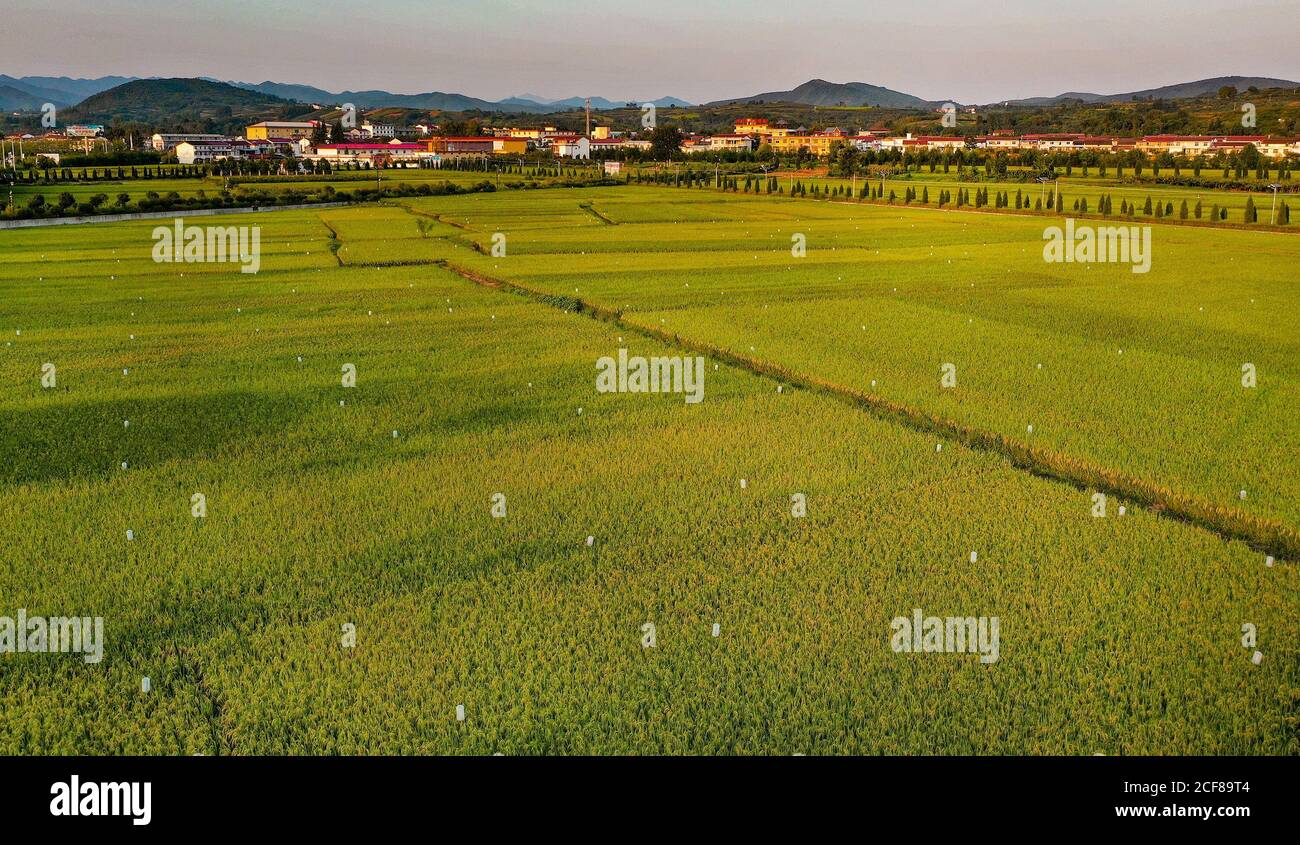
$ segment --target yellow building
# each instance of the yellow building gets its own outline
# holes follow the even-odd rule
[[[522,155],[527,152],[528,139],[520,137],[510,137],[506,138],[493,138],[493,150],[494,154],[510,155]]]
[[[756,136],[759,144],[767,142],[774,138],[784,137],[790,134],[788,126],[770,124],[767,119],[759,118],[738,118],[735,123],[735,134],[739,134]]]
[[[524,128],[520,127],[496,128],[492,130],[493,134],[499,137],[514,137],[538,140],[548,133],[555,132],[557,127],[551,126],[540,128]]]
[[[610,136],[610,126],[599,126],[592,127],[592,139],[601,140],[608,139]]]
[[[318,124],[310,122],[264,121],[246,127],[246,139],[250,141],[261,140],[281,139],[294,140],[311,137]]]
[[[831,147],[836,141],[843,142],[846,138],[841,134],[827,134],[823,133],[805,134],[783,134],[779,136],[774,134],[765,140],[775,153],[782,154],[796,153],[800,148],[807,148],[810,153],[818,157],[829,157]]]
[[[425,146],[428,152],[442,154],[457,154],[490,153],[496,155],[522,155],[527,151],[528,139],[481,135],[456,137],[434,136],[422,142]]]

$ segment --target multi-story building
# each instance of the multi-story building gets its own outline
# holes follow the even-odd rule
[[[1298,153],[1295,139],[1256,135],[1228,136],[1185,135],[1156,135],[1142,137],[1136,144],[1137,149],[1149,154],[1169,153],[1173,155],[1197,156],[1237,152],[1252,144],[1262,155],[1271,158],[1281,158]]]
[[[1276,138],[1270,137],[1256,143],[1256,148],[1266,157],[1278,159],[1284,158],[1290,155],[1300,155],[1300,138]]]
[[[745,152],[752,151],[755,147],[755,139],[751,135],[735,133],[708,136],[707,141],[709,149],[713,151],[726,151]]]
[[[222,138],[218,140],[181,141],[174,148],[178,163],[184,165],[201,164],[218,160],[242,157],[242,144],[236,147],[236,142],[229,139]]]
[[[765,142],[770,144],[773,151],[779,154],[786,154],[795,153],[802,149],[806,149],[812,154],[818,157],[828,157],[832,146],[837,142],[844,143],[849,139],[841,132],[837,130],[814,133],[794,133],[777,136],[775,133]]]
[[[688,154],[707,152],[709,151],[709,144],[706,138],[699,136],[691,136],[683,139],[679,148],[683,154]]]
[[[529,141],[525,138],[503,137],[484,135],[477,136],[434,136],[423,142],[429,152],[444,154],[478,154],[521,155],[527,151]]]
[[[997,151],[1009,151],[1021,149],[1021,139],[1010,130],[996,130],[991,134],[977,138],[977,146],[986,149]]]
[[[1042,151],[1069,151],[1075,148],[1076,141],[1084,137],[1081,133],[1048,133],[1025,135],[1021,137],[1021,147],[1036,149]]]
[[[548,134],[553,134],[558,132],[557,128],[553,126],[549,126],[541,128],[499,127],[491,130],[494,135],[505,137],[513,137],[524,138],[536,141],[541,139]]]
[[[758,139],[758,146],[776,137],[783,137],[793,132],[784,121],[778,121],[774,124],[763,118],[740,118],[735,121],[733,133],[754,136]]]
[[[230,140],[225,136],[218,134],[190,133],[160,133],[152,135],[151,144],[155,151],[164,152],[173,149],[182,142],[217,142]]]
[[[590,143],[590,151],[594,154],[609,152],[621,149],[631,149],[648,150],[652,143],[648,140],[619,138],[593,139]]]
[[[396,126],[392,124],[376,123],[366,120],[361,125],[361,130],[370,138],[391,138],[396,136],[397,132]]]
[[[500,140],[491,136],[435,136],[424,142],[429,152],[444,154],[491,154],[494,150],[494,142]]]
[[[426,143],[411,143],[391,142],[387,143],[332,144],[319,145],[313,158],[334,163],[364,163],[369,164],[418,163],[423,159],[433,157]]]
[[[874,151],[880,151],[883,147],[881,137],[872,132],[857,134],[847,139],[847,142],[861,152]]]
[[[591,141],[583,136],[572,136],[570,137],[552,139],[551,147],[556,157],[562,157],[588,159],[591,154]]]
[[[1144,136],[1137,143],[1137,148],[1144,153],[1154,155],[1168,152],[1172,155],[1198,156],[1208,154],[1218,137],[1205,135],[1179,135],[1168,134]],[[1241,136],[1230,140],[1247,141],[1251,142],[1262,139],[1261,136]]]
[[[903,149],[912,151],[925,150],[942,150],[965,149],[967,139],[963,136],[919,136],[919,137],[903,139]]]
[[[246,127],[245,136],[247,140],[268,140],[274,138],[281,138],[291,140],[311,136],[319,125],[319,121],[306,121],[302,122],[284,121],[263,121]]]
[[[1074,147],[1078,149],[1107,152],[1114,151],[1118,139],[1108,136],[1083,136],[1075,141]]]

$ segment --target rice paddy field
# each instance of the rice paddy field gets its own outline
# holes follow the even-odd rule
[[[1154,225],[1150,273],[1133,274],[1127,265],[1044,263],[1042,218],[629,186],[472,194],[240,216],[237,223],[261,226],[261,272],[243,275],[233,265],[154,263],[151,221],[0,231],[0,614],[103,616],[104,660],[90,665],[77,654],[0,653],[0,754],[1300,754],[1300,581],[1293,552],[1300,523],[1297,235]],[[597,360],[620,351],[704,357],[705,398],[596,391]],[[924,614],[1000,619],[999,655],[897,652],[891,645],[891,619]],[[1258,386],[1242,387],[1242,363],[1254,364]],[[57,366],[57,387],[42,387],[43,364]],[[1092,515],[1104,488],[1108,515]]]

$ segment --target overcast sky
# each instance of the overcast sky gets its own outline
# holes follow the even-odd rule
[[[229,80],[305,83],[335,91],[379,88],[407,94],[437,90],[494,99],[525,93],[552,98],[589,95],[639,101],[670,95],[696,102],[787,89],[812,78],[873,83],[929,99],[977,102],[1076,91],[1115,93],[1228,74],[1300,78],[1300,5],[1294,0],[1086,0],[888,0],[637,0],[456,0],[97,0],[66,7],[43,0],[5,0],[0,11],[0,72],[16,76],[207,76]]]

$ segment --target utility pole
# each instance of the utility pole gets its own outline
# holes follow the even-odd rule
[[[1273,183],[1267,186],[1269,189],[1273,190],[1273,195],[1272,208],[1270,214],[1270,225],[1274,224],[1277,201],[1278,192],[1281,186],[1277,183]]]
[[[585,101],[586,111],[586,136],[590,139],[591,131],[591,114],[590,97],[587,97]]]

